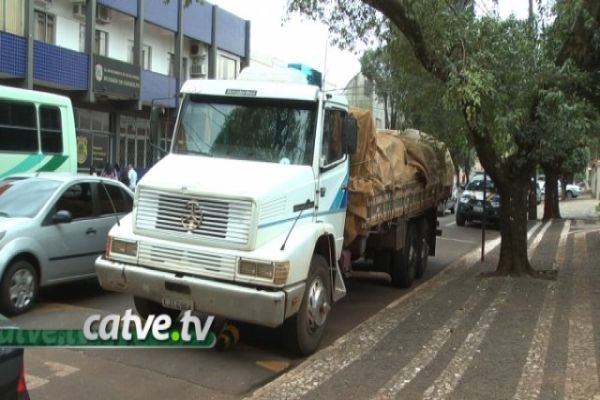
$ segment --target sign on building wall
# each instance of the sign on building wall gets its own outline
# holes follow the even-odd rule
[[[78,164],[78,169],[81,171],[87,171],[93,166],[97,169],[101,170],[109,161],[109,153],[110,147],[108,135],[95,134],[87,132],[77,132]]]
[[[97,55],[93,55],[94,67],[93,89],[96,94],[104,94],[111,97],[130,99],[138,99],[140,95],[140,68],[131,64]]]

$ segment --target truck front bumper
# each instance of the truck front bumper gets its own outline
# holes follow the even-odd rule
[[[171,304],[187,304],[194,310],[232,319],[269,327],[276,327],[281,325],[286,318],[294,314],[300,306],[306,283],[302,282],[282,289],[268,290],[200,278],[193,276],[183,276],[170,272],[160,271],[124,263],[108,260],[101,256],[96,261],[96,271],[100,285],[105,289],[130,294],[160,303],[167,301]]]

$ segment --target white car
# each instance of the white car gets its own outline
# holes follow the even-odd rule
[[[94,261],[104,250],[108,231],[119,219],[132,210],[133,194],[125,185],[115,180],[93,176],[55,173],[36,173],[8,177],[0,181],[0,313],[12,315],[30,310],[36,299],[39,287],[75,280],[95,277]]]

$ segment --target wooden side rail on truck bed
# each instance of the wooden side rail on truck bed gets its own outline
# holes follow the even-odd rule
[[[367,228],[399,218],[409,218],[418,215],[431,208],[437,207],[438,202],[449,197],[451,189],[439,184],[425,186],[422,182],[414,180],[393,191],[389,191],[373,197],[367,201],[367,217],[362,228]]]

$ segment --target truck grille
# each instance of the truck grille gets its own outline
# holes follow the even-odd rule
[[[201,252],[180,249],[170,246],[168,247],[140,242],[138,252],[139,262],[140,264],[165,270],[224,279],[231,280],[234,278],[236,263],[236,257],[222,254],[212,254]]]
[[[138,201],[136,215],[136,228],[163,232],[182,237],[215,240],[240,246],[248,245],[253,210],[252,202],[246,200],[224,199],[218,199],[202,196],[167,192],[155,189],[141,188]]]

